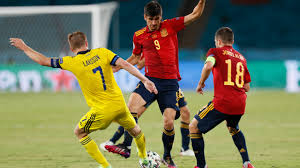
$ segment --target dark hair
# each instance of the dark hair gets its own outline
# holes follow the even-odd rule
[[[234,34],[231,28],[227,27],[222,27],[220,28],[219,28],[215,34],[215,37],[219,38],[223,43],[233,43],[234,39]]]
[[[68,38],[69,44],[72,49],[78,49],[85,45],[85,43],[87,40],[86,36],[83,32],[77,31],[78,32],[74,32],[70,34],[68,34]]]
[[[144,9],[144,13],[146,16],[150,16],[152,17],[160,15],[162,15],[162,8],[160,4],[158,2],[153,0],[154,1],[151,1],[145,5]]]

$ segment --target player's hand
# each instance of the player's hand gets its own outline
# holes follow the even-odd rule
[[[24,43],[25,42],[21,39],[17,38],[10,38],[10,44],[15,47],[19,49],[24,51],[25,50],[29,47]]]
[[[147,90],[151,93],[153,93],[157,94],[158,93],[157,89],[155,85],[152,81],[148,80],[144,82],[144,85]]]
[[[199,83],[196,89],[196,92],[202,94],[203,96],[203,89],[205,86],[205,84],[203,83]]]
[[[117,72],[122,68],[120,66],[112,66],[113,73]]]

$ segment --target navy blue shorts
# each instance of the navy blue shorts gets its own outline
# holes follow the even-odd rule
[[[151,93],[147,90],[142,82],[139,82],[134,92],[140,95],[146,102],[145,107],[147,107],[151,104],[156,100],[157,100],[160,110],[162,114],[166,108],[171,108],[175,109],[176,113],[175,119],[178,119],[180,116],[180,112],[179,105],[178,103],[180,94],[179,91],[179,87],[177,79],[161,79],[147,76],[147,78],[153,82],[155,84],[159,94],[155,95],[154,93]],[[180,104],[184,104],[184,98],[182,103]]]
[[[208,105],[207,105],[200,110],[197,115],[194,116],[194,118],[198,120],[198,128],[200,131],[200,132],[205,134],[206,133],[212,129],[225,120],[227,121],[227,127],[231,127],[237,129],[238,131],[239,127],[238,124],[242,116],[243,115],[230,115],[222,113],[215,109],[214,106],[213,102],[209,102]]]
[[[178,104],[179,108],[181,108],[187,105],[187,102],[185,100],[184,95],[181,89],[179,87],[178,95],[179,101],[178,99]]]

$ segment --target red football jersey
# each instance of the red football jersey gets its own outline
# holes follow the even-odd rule
[[[247,96],[243,88],[245,83],[251,82],[250,74],[249,73],[246,60],[240,53],[235,50],[230,46],[226,46],[221,48],[212,48],[208,51],[207,56],[212,56],[217,60],[212,70],[213,74],[214,88],[214,97],[213,101],[215,109],[221,112],[226,114],[235,115],[244,114],[245,110]]]
[[[177,18],[169,19],[162,22],[160,26],[159,30],[150,32],[147,26],[140,30],[135,32],[133,39],[134,48],[133,50],[133,54],[138,55],[142,54],[145,59],[145,75],[158,78],[165,79],[176,79],[180,80],[181,78],[179,73],[178,56],[178,45],[177,32],[184,28],[184,17],[179,17]]]

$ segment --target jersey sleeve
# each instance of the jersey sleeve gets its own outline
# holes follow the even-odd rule
[[[138,41],[138,40],[135,34],[134,33],[133,40],[133,52],[131,52],[135,55],[140,55],[142,52],[142,46]]]
[[[56,68],[60,68],[66,70],[70,70],[72,67],[72,57],[70,56],[64,56],[66,57],[58,58],[51,58],[51,67]]]
[[[121,58],[119,56],[110,50],[105,48],[103,48],[106,55],[109,63],[111,64],[109,65],[115,65],[113,66],[117,65],[115,64],[118,58]]]
[[[175,17],[177,18],[169,19],[168,21],[171,27],[177,32],[185,28],[184,23],[184,17]]]
[[[207,53],[206,57],[209,58],[207,57],[211,57],[215,58],[215,60],[214,67],[216,65],[218,61],[217,56],[217,54],[215,48],[213,48],[209,49],[209,51]]]
[[[216,58],[216,54],[214,48],[210,48],[212,49],[209,49],[206,55],[206,57],[211,57],[209,56]]]

